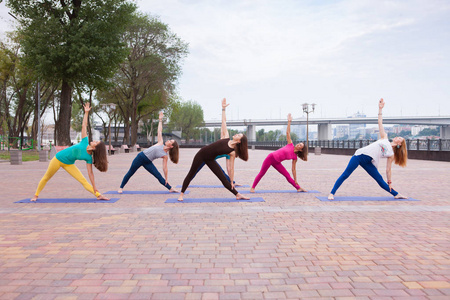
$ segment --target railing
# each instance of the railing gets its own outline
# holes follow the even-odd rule
[[[446,139],[439,139],[435,140],[425,139],[414,139],[412,140],[406,140],[407,149],[410,150],[435,151],[450,151],[450,140]],[[328,140],[324,141],[309,141],[309,146],[312,147],[333,148],[354,149],[358,149],[368,145],[374,142],[374,140]]]
[[[450,151],[450,139],[439,139],[435,140],[425,139],[414,139],[412,140],[406,140],[407,150],[432,151]],[[317,140],[309,141],[309,147],[312,148],[316,147],[327,148],[355,149],[359,149],[372,143],[376,140],[323,140],[319,141]],[[249,146],[257,146],[263,148],[265,147],[270,148],[280,148],[286,145],[286,141],[260,141],[256,142],[249,142]],[[182,144],[182,146],[187,147],[200,147],[206,145],[205,143],[201,142],[194,142],[196,143]],[[294,141],[294,144],[301,142],[305,143],[305,141]]]

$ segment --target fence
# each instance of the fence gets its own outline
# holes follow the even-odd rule
[[[435,140],[427,139],[414,139],[412,140],[406,140],[407,150],[428,151],[450,151],[450,139],[439,139]],[[318,147],[322,148],[339,149],[358,149],[368,145],[376,140],[321,140],[323,141],[313,140],[309,142],[309,147],[312,148]],[[270,149],[274,148],[278,149],[286,145],[286,141],[254,141],[248,143],[250,147],[255,146],[261,149],[265,148]],[[196,142],[187,144],[185,143],[181,144],[182,147],[186,147],[199,148],[207,144],[203,142]],[[294,144],[302,142],[304,143],[307,141],[294,141]]]
[[[24,137],[22,140],[20,137],[18,137],[0,136],[0,150],[7,150],[9,151],[11,149],[30,150],[35,148],[36,141],[28,137]]]
[[[407,150],[428,151],[450,151],[450,140],[446,139],[439,139],[435,140],[425,139],[415,139],[411,140],[406,140]],[[324,141],[309,141],[309,146],[312,147],[330,148],[353,149],[358,149],[368,145],[375,140],[326,140]]]

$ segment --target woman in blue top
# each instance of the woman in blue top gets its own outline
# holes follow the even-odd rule
[[[123,189],[129,180],[140,167],[142,166],[157,179],[163,185],[171,192],[178,192],[167,182],[168,174],[167,162],[169,153],[171,161],[176,164],[179,158],[179,148],[178,143],[174,140],[169,140],[164,143],[162,135],[162,125],[163,113],[160,111],[159,118],[158,131],[157,135],[158,139],[158,143],[138,154],[133,161],[129,170],[123,179],[118,192],[119,194],[123,193]],[[161,175],[153,163],[153,160],[159,158],[163,158],[163,168],[165,179]]]
[[[106,172],[108,168],[108,164],[105,144],[100,141],[93,141],[89,144],[87,133],[88,114],[91,108],[89,103],[85,103],[84,108],[85,112],[82,125],[82,141],[78,144],[65,149],[56,153],[56,156],[51,160],[48,168],[45,174],[39,183],[34,197],[29,200],[36,201],[40,193],[52,176],[62,167],[72,176],[82,184],[85,189],[95,195],[98,200],[110,200],[105,197],[96,189],[93,172],[92,163],[100,172]],[[92,185],[87,181],[78,168],[74,164],[76,160],[82,160],[86,161],[87,172]]]

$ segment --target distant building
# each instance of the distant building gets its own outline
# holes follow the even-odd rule
[[[334,138],[339,139],[348,138],[349,134],[349,125],[337,125],[334,129],[334,135],[333,133]]]
[[[366,124],[350,124],[349,127],[349,139],[355,139],[358,135],[360,138],[364,138]],[[363,113],[360,113],[359,111],[350,117],[348,118],[364,118],[367,116]]]

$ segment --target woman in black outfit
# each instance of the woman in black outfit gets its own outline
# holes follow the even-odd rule
[[[183,201],[183,195],[200,166],[205,163],[220,180],[224,186],[235,195],[237,200],[248,200],[249,198],[242,195],[235,190],[234,177],[234,162],[236,157],[238,157],[245,161],[248,161],[248,148],[247,137],[241,133],[234,135],[230,140],[226,124],[226,118],[225,109],[229,104],[226,103],[225,97],[222,101],[222,116],[221,139],[211,144],[201,148],[195,156],[189,172],[184,180],[180,196],[179,196],[178,201]],[[231,166],[229,176],[231,180],[227,180],[220,167],[216,162],[215,159],[218,155],[222,155],[225,154],[229,154]]]

